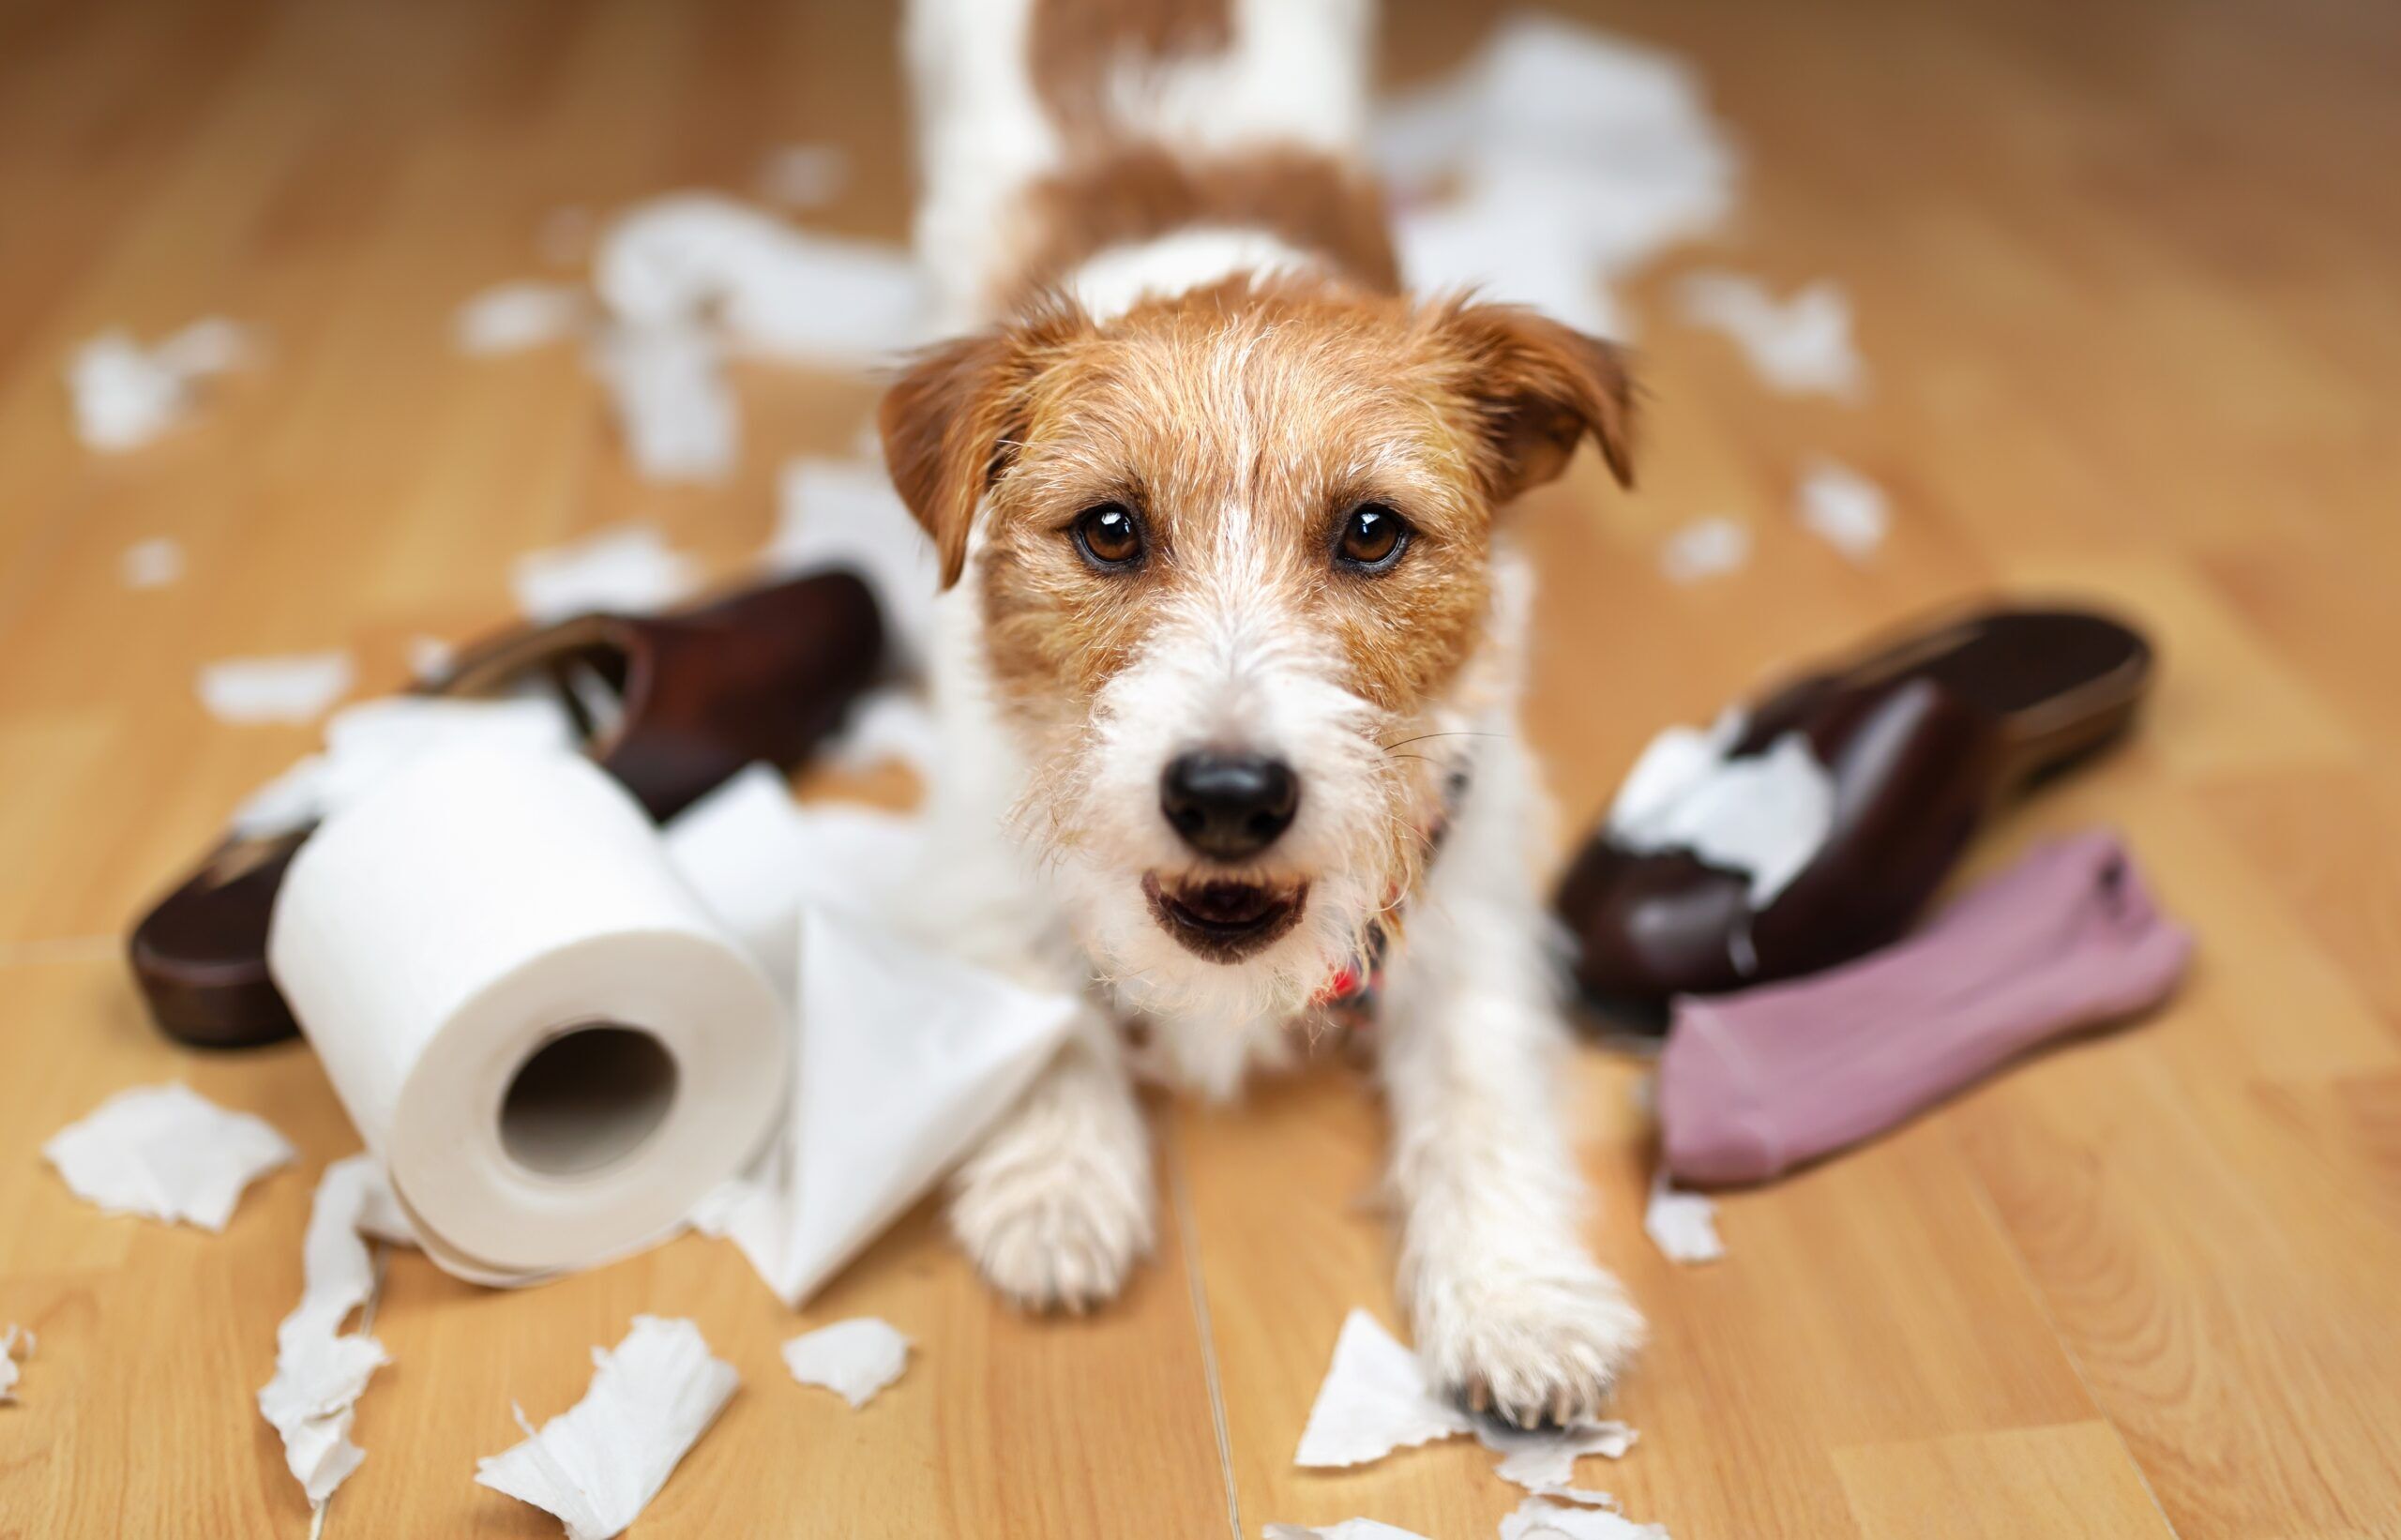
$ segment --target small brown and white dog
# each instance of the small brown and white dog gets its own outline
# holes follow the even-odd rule
[[[1521,1424],[1593,1413],[1642,1338],[1640,1317],[1578,1239],[1581,1185],[1551,1101],[1562,1033],[1538,886],[1545,804],[1516,722],[1531,588],[1495,523],[1517,493],[1556,476],[1586,435],[1626,476],[1629,385],[1611,347],[1517,308],[1403,295],[1379,199],[1361,161],[1369,17],[1366,0],[914,0],[906,37],[923,141],[918,249],[962,338],[922,355],[887,396],[881,429],[894,482],[938,548],[945,588],[933,664],[945,751],[929,808],[944,872],[921,898],[949,944],[989,964],[1082,992],[1093,1004],[1085,1028],[956,1180],[951,1222],[989,1280],[1026,1306],[1080,1308],[1113,1295],[1154,1239],[1155,1178],[1133,1080],[1139,1072],[1222,1097],[1380,972],[1374,1035],[1395,1129],[1401,1281],[1420,1354],[1441,1382]]]

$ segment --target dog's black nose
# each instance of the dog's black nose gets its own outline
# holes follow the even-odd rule
[[[1289,766],[1271,757],[1237,751],[1198,750],[1181,755],[1169,764],[1162,778],[1161,806],[1166,818],[1188,846],[1207,856],[1230,862],[1246,859],[1268,848],[1292,823],[1299,796],[1299,781]]]

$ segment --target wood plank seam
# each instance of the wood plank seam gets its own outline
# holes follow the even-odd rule
[[[1193,1215],[1181,1143],[1169,1129],[1164,1139],[1171,1202],[1184,1255],[1187,1281],[1202,1358],[1204,1375],[1232,1540],[1244,1540],[1238,1484],[1232,1463],[1230,1430],[1200,1254],[1200,1238]]]

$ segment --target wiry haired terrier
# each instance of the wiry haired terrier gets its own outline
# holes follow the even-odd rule
[[[1443,1382],[1520,1424],[1593,1413],[1643,1336],[1638,1314],[1578,1238],[1580,1186],[1551,1101],[1560,1026],[1538,887],[1544,801],[1518,726],[1530,576],[1505,547],[1503,507],[1593,438],[1621,479],[1628,474],[1629,386],[1617,351],[1525,310],[1403,294],[1379,199],[1360,162],[1368,17],[1365,0],[915,0],[907,37],[925,150],[918,242],[961,338],[921,357],[890,392],[881,424],[895,484],[938,548],[946,589],[934,669],[946,752],[932,796],[945,880],[927,899],[953,944],[996,967],[1082,992],[1093,1004],[1076,1040],[958,1178],[954,1228],[992,1284],[1027,1306],[1080,1307],[1112,1296],[1154,1238],[1152,1158],[1131,1081],[1139,1071],[1223,1096],[1328,1020],[1367,1006],[1396,1135],[1393,1181],[1403,1210],[1400,1280],[1421,1356]]]

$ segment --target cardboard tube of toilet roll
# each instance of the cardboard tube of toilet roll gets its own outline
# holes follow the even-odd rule
[[[673,870],[657,831],[628,793],[580,756],[465,746],[415,760],[313,833],[289,868],[271,920],[269,966],[369,1148],[379,1157],[436,1262],[476,1282],[521,1281],[612,1259],[671,1232],[701,1196],[743,1167],[771,1131],[785,1092],[789,1038],[778,992]]]

